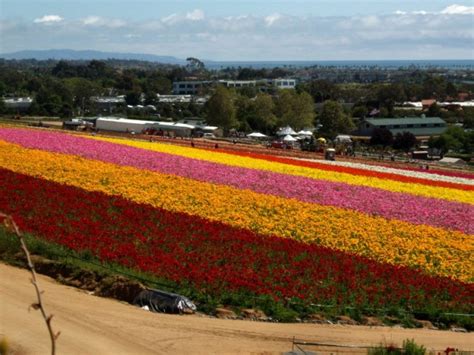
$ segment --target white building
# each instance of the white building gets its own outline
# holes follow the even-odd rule
[[[33,101],[33,99],[29,97],[16,97],[12,98],[5,98],[3,99],[5,106],[6,109],[9,109],[19,111],[26,111],[31,105]]]
[[[195,97],[192,95],[163,95],[157,94],[157,99],[159,103],[189,103],[193,102],[197,104],[203,104],[207,102],[208,98],[209,97],[203,96],[199,97]]]
[[[152,129],[166,131],[173,131],[178,136],[190,136],[194,126],[187,124],[170,122],[137,120],[115,117],[99,117],[96,121],[96,129],[102,130],[120,132],[127,132],[140,134],[147,129]]]
[[[296,85],[296,79],[286,78],[280,78],[276,79],[247,80],[229,80],[207,81],[181,81],[173,82],[173,95],[197,95],[202,92],[202,89],[216,84],[220,84],[230,88],[255,87],[259,85],[276,87],[280,89],[295,89]]]
[[[91,97],[91,101],[95,104],[98,110],[104,111],[111,112],[119,106],[125,104],[125,98],[124,94],[119,96],[97,96]]]
[[[280,89],[295,89],[296,85],[296,80],[294,79],[287,79],[280,78],[276,79],[268,79],[268,84],[276,87]]]
[[[195,95],[199,94],[202,89],[212,84],[212,81],[176,81],[178,82],[173,82],[173,94],[176,95]]]
[[[229,88],[235,88],[250,87],[254,87],[257,85],[257,81],[255,80],[219,80],[219,84],[224,85]]]

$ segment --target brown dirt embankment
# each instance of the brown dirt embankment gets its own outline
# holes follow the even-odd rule
[[[291,339],[295,336],[306,341],[358,345],[376,345],[382,342],[400,345],[404,339],[411,338],[430,349],[443,350],[448,346],[466,350],[474,350],[474,335],[470,334],[422,329],[403,329],[399,328],[334,325],[300,324],[284,324],[231,320],[224,320],[193,315],[180,316],[151,313],[115,300],[92,296],[83,291],[57,283],[49,277],[39,275],[40,287],[45,290],[44,301],[48,312],[54,314],[53,325],[56,331],[60,330],[61,334],[58,340],[58,354],[168,354],[257,353],[279,353],[291,350]],[[43,354],[49,352],[49,339],[43,320],[37,311],[28,311],[28,306],[35,300],[34,292],[28,271],[0,263],[0,336],[6,336],[18,354]],[[316,348],[304,347],[308,350],[320,351]]]

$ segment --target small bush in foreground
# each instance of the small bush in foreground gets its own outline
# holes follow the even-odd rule
[[[399,348],[393,345],[381,345],[368,351],[368,355],[403,355],[401,354],[408,355],[426,355],[426,348],[422,345],[417,345],[413,339],[408,339],[403,342],[402,348]]]

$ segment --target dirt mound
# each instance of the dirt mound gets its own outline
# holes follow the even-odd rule
[[[37,272],[51,277],[63,284],[85,290],[99,296],[113,298],[130,303],[141,291],[145,289],[145,286],[138,282],[119,275],[110,275],[90,270],[80,269],[64,263],[48,259],[38,255],[32,255],[31,258]],[[17,261],[27,262],[23,254],[17,254]]]
[[[96,294],[105,297],[109,297],[113,298],[130,303],[131,303],[136,296],[145,288],[142,284],[136,281],[130,280],[124,277],[120,276],[110,276],[101,280],[99,288],[96,288]]]

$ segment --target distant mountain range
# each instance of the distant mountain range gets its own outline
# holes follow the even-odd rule
[[[172,56],[160,56],[151,54],[129,53],[106,52],[91,50],[52,49],[50,50],[26,50],[10,53],[0,54],[0,58],[9,59],[15,59],[19,60],[24,59],[29,59],[46,60],[50,59],[57,60],[94,60],[92,59],[101,60],[111,59],[128,60],[134,60],[154,62],[169,64],[186,64],[186,60],[177,58]]]
[[[310,61],[306,60],[254,61],[217,61],[201,59],[207,68],[214,69],[218,69],[228,67],[250,67],[256,69],[264,68],[287,67],[305,67],[317,65],[319,66],[344,67],[368,67],[375,66],[387,68],[396,68],[414,66],[422,68],[436,67],[441,68],[470,69],[474,68],[474,59],[454,60],[324,60]],[[49,50],[25,50],[12,53],[8,53],[0,54],[0,58],[9,59],[27,59],[46,60],[50,59],[57,60],[63,59],[68,60],[105,60],[109,59],[128,60],[135,60],[166,64],[181,65],[187,64],[187,60],[170,56],[162,56],[150,54],[107,52],[88,50],[53,49]]]

